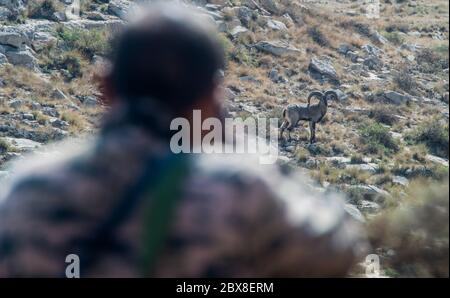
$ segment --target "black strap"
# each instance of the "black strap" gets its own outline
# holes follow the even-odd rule
[[[144,198],[143,194],[148,189],[154,188],[159,182],[159,177],[163,176],[163,172],[171,168],[171,165],[178,159],[183,157],[169,153],[166,157],[162,158],[152,156],[144,163],[143,172],[139,178],[133,186],[128,188],[106,219],[100,223],[96,229],[92,232],[88,238],[77,241],[76,245],[79,249],[80,265],[80,270],[87,272],[91,269],[100,253],[114,245],[114,233],[121,224],[129,218],[135,208]]]

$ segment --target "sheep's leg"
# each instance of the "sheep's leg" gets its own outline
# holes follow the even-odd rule
[[[288,121],[286,120],[285,119],[280,127],[279,139],[282,139],[283,138],[283,134],[285,130],[288,125]]]
[[[291,141],[292,140],[291,135],[291,133],[292,129],[296,126],[292,123],[294,122],[289,122],[289,124],[287,128],[288,134],[288,141]]]
[[[312,145],[315,141],[315,133],[316,123],[312,121],[310,121],[310,142]]]

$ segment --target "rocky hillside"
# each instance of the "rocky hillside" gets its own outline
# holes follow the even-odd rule
[[[280,162],[305,169],[318,183],[318,191],[338,190],[347,193],[347,211],[360,221],[369,222],[374,216],[391,210],[412,199],[414,186],[432,183],[447,185],[443,190],[448,192],[448,182],[439,182],[448,177],[448,107],[449,95],[448,72],[449,4],[444,0],[381,0],[379,16],[374,18],[366,1],[209,0],[193,1],[216,25],[227,54],[224,92],[228,111],[235,117],[263,116],[281,118],[281,110],[287,103],[305,103],[309,91],[333,89],[339,93],[339,99],[330,103],[328,113],[317,129],[317,143],[309,146],[307,124],[293,133],[294,140],[280,144]],[[110,36],[126,22],[126,13],[133,2],[124,0],[81,0],[80,19],[71,19],[68,8],[74,0],[0,0],[0,179],[9,176],[6,161],[20,158],[25,153],[52,141],[93,132],[103,111],[94,82],[95,71],[101,68],[108,54]],[[392,255],[392,250],[378,248],[385,259]],[[403,269],[387,269],[385,274],[396,276]]]

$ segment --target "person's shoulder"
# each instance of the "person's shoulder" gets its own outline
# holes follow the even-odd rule
[[[70,168],[80,162],[82,155],[87,150],[81,149],[82,144],[76,145],[73,143],[62,143],[51,148],[46,148],[46,151],[33,153],[9,165],[8,169],[11,174],[6,180],[2,181],[2,188],[0,194],[0,202],[3,206],[5,201],[12,200],[20,201],[28,198],[36,200],[48,199],[61,193],[63,188],[67,187],[70,179]]]
[[[347,215],[344,207],[345,203],[344,196],[338,192],[325,189],[311,179],[307,172],[281,160],[273,164],[259,164],[258,156],[239,154],[210,154],[201,156],[198,161],[197,179],[207,180],[211,183],[225,183],[229,190],[242,189],[248,195],[255,194],[256,201],[263,205],[280,207],[284,210],[286,218],[293,223],[302,224],[302,222],[311,220],[311,224],[319,229],[326,229],[334,226]]]

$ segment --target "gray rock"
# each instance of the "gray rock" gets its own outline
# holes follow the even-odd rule
[[[225,100],[233,101],[236,97],[236,94],[229,88],[224,88],[222,93]]]
[[[9,106],[14,109],[16,109],[22,106],[23,104],[23,100],[18,99],[14,99],[16,100],[13,100],[9,102]]]
[[[248,29],[242,26],[237,26],[235,27],[229,32],[231,36],[235,37],[233,38],[237,37],[243,33],[247,32],[248,30]]]
[[[95,97],[91,96],[86,96],[84,97],[83,98],[82,103],[87,106],[92,106],[90,107],[98,105],[98,101]]]
[[[386,191],[381,189],[376,186],[372,185],[352,185],[347,187],[349,188],[347,189],[354,189],[358,191],[363,195],[368,196],[373,196],[390,197],[390,194]]]
[[[370,56],[378,56],[382,54],[384,52],[381,49],[375,46],[370,44],[366,44],[361,47],[364,52]]]
[[[422,49],[423,49],[423,47],[422,45],[414,44],[409,44],[405,43],[400,46],[400,49],[404,49],[409,51],[412,52],[417,52]]]
[[[257,43],[256,42],[255,46],[258,50],[272,54],[276,56],[281,56],[293,54],[298,54],[302,52],[298,49],[287,43],[279,41],[261,41]]]
[[[260,3],[263,8],[269,12],[274,14],[278,14],[279,12],[280,11],[278,6],[275,1],[271,0],[260,0]]]
[[[57,40],[57,39],[48,32],[34,32],[31,44],[34,50],[39,51],[41,50],[47,46],[53,43],[56,44]]]
[[[220,32],[227,32],[228,30],[228,26],[226,22],[222,21],[217,21],[216,23],[216,27],[219,33]]]
[[[26,113],[22,114],[22,119],[27,120],[31,120],[29,121],[35,120],[35,118],[33,114],[29,113]]]
[[[23,138],[19,138],[5,137],[6,138],[2,138],[12,146],[20,151],[27,151],[35,149],[41,146],[41,143],[28,139]]]
[[[56,22],[62,22],[67,21],[67,17],[65,13],[66,12],[54,12],[51,17],[52,20]]]
[[[329,61],[325,60],[321,60],[315,57],[313,57],[310,62],[309,67],[310,72],[314,74],[318,74],[323,77],[325,77],[333,81],[339,81],[339,79],[336,71]]]
[[[384,44],[388,43],[388,40],[378,32],[376,31],[374,31],[371,36],[372,41],[379,44]]]
[[[130,3],[129,1],[121,0],[110,0],[109,4],[108,5],[108,12],[118,17],[124,21],[127,17],[128,12],[130,8]]]
[[[428,160],[442,165],[448,167],[449,165],[449,161],[446,159],[436,156],[428,154],[427,156],[426,154],[426,159],[428,159]]]
[[[8,63],[8,60],[6,56],[2,53],[0,53],[0,65]]]
[[[253,15],[253,11],[247,7],[243,6],[237,9],[237,17],[241,23],[245,26],[249,26],[251,19],[252,21]]]
[[[59,113],[58,112],[55,108],[51,107],[43,107],[42,110],[42,112],[46,115],[53,117],[59,117]]]
[[[69,127],[69,123],[60,119],[56,118],[51,118],[49,122],[54,127],[62,129],[67,129],[65,128]]]
[[[409,184],[409,180],[405,177],[401,176],[394,176],[392,182],[400,185],[407,186]]]
[[[360,222],[365,223],[366,220],[365,219],[361,212],[358,209],[358,208],[351,204],[346,204],[344,205],[344,209],[351,217]]]
[[[410,98],[408,95],[402,94],[398,92],[394,91],[387,91],[384,93],[384,97],[391,103],[396,104],[394,105],[399,105],[407,102]]]
[[[363,65],[365,65],[368,69],[373,70],[381,70],[381,69],[383,66],[383,61],[377,57],[375,56],[370,56],[368,57],[363,59]],[[359,57],[356,57],[356,61],[358,58]]]
[[[277,70],[275,69],[271,69],[271,71],[269,73],[269,78],[275,83],[279,82],[280,76]]]
[[[347,44],[341,44],[338,49],[337,52],[343,55],[344,55],[348,54],[346,53],[352,50],[354,48],[351,45]]]
[[[326,160],[334,164],[349,164],[351,162],[351,158],[347,157],[336,156],[332,157],[327,157]]]
[[[345,167],[348,169],[356,169],[362,171],[366,171],[371,173],[375,173],[377,172],[379,168],[377,164],[371,163],[367,163],[369,164],[350,164]]]
[[[4,7],[0,7],[0,21],[4,21],[8,20],[8,19],[11,15],[12,14],[11,10],[7,9],[9,8]]]
[[[29,43],[29,40],[26,35],[22,32],[18,30],[13,30],[15,31],[4,31],[0,32],[0,44],[11,46],[17,48],[22,48],[24,44],[25,45]]]
[[[378,203],[366,200],[362,200],[358,202],[358,207],[362,212],[367,213],[376,213],[380,211],[381,207]]]
[[[38,69],[37,59],[33,56],[32,52],[26,47],[23,49],[17,49],[10,47],[8,47],[8,48],[4,53],[8,60],[11,64],[19,66],[23,66],[33,70]]]
[[[287,31],[288,29],[286,25],[283,22],[271,19],[270,18],[267,22],[267,26],[271,29],[278,31]]]
[[[67,96],[60,90],[59,89],[55,89],[52,94],[52,98],[59,99],[67,99]]]
[[[11,10],[15,9],[20,10],[24,10],[25,8],[25,3],[27,3],[27,0],[0,0],[0,6],[3,6]]]

